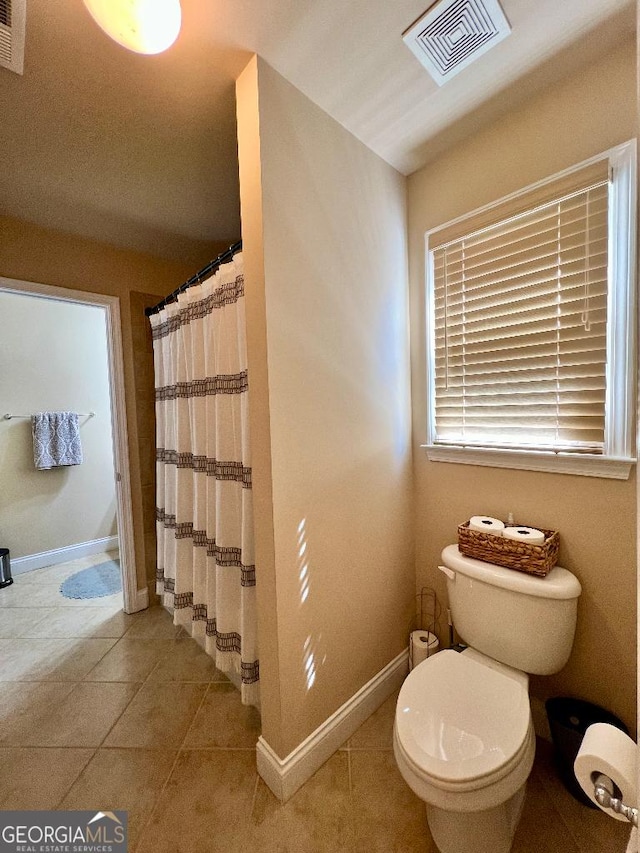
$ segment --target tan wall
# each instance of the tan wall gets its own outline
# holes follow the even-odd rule
[[[405,180],[259,59],[253,60],[241,77],[237,88],[242,219],[247,291],[260,632],[263,681],[263,735],[280,756],[285,756],[405,647],[414,609],[414,575],[411,518],[406,262]]]
[[[422,450],[413,455],[416,485],[417,583],[434,587],[444,603],[447,589],[436,568],[442,547],[456,539],[456,525],[479,512],[505,518],[510,510],[521,523],[558,529],[561,534],[560,563],[578,575],[583,585],[576,640],[571,660],[559,675],[532,681],[532,695],[574,695],[603,705],[620,715],[629,726],[635,726],[636,700],[635,534],[636,490],[635,472],[628,482],[430,462]],[[409,246],[411,292],[414,429],[414,447],[425,443],[424,258],[424,234],[427,230],[633,137],[636,127],[635,45],[627,42],[600,64],[587,68],[462,143],[410,177],[408,188]]]
[[[83,465],[39,471],[34,466],[30,419],[19,418],[0,422],[0,478],[4,485],[0,492],[0,529],[3,542],[15,558],[107,537],[116,534],[115,496],[105,311],[99,308],[10,293],[0,293],[0,315],[2,322],[0,341],[0,398],[8,412],[26,414],[46,410],[69,410],[83,413],[96,412],[95,418],[80,418]]]
[[[153,532],[155,499],[153,493],[154,469],[148,448],[155,442],[153,400],[149,387],[152,366],[147,323],[143,309],[171,291],[195,272],[193,261],[179,263],[131,251],[116,249],[105,244],[38,227],[21,220],[0,216],[0,276],[120,297],[126,399],[136,563],[139,588],[154,580],[155,550]],[[203,265],[224,247],[213,245],[201,261]]]

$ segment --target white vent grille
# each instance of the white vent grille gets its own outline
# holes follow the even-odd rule
[[[506,37],[511,32],[509,24],[497,0],[440,0],[403,34],[403,40],[440,86]]]
[[[23,74],[26,10],[26,0],[0,0],[0,66],[4,67],[19,74]]]

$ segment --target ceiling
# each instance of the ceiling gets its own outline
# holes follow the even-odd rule
[[[46,226],[165,257],[199,262],[220,243],[232,243],[240,235],[235,120],[234,82],[254,51],[382,158],[407,175],[448,146],[574,70],[591,62],[636,31],[634,0],[503,0],[502,4],[513,31],[510,36],[439,89],[404,44],[401,33],[430,6],[430,0],[182,0],[183,28],[177,43],[164,54],[146,57],[130,53],[108,39],[95,25],[80,0],[27,0],[27,31],[24,76],[0,69],[0,140],[3,164],[0,173],[0,212]]]

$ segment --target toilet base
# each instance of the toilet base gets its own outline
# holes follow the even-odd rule
[[[526,787],[526,782],[509,800],[493,808],[477,812],[456,812],[448,811],[426,804],[427,818],[432,837],[441,853],[509,853],[523,807]]]

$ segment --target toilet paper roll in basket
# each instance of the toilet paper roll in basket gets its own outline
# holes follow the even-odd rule
[[[538,529],[526,527],[506,527],[503,532],[503,536],[508,539],[525,542],[534,545],[542,545],[545,541],[545,534]]]
[[[505,527],[504,523],[500,520],[489,516],[472,516],[468,525],[470,530],[481,531],[501,536]]]
[[[637,745],[631,738],[619,729],[607,723],[594,723],[587,730],[574,763],[574,773],[586,795],[600,808],[594,794],[595,780],[599,774],[603,774],[611,779],[621,794],[620,798],[625,805],[632,807],[638,807],[637,790]],[[601,809],[612,818],[626,822],[626,818],[608,809]]]
[[[439,649],[439,641],[436,635],[428,631],[420,630],[412,632],[410,636],[409,651],[409,659],[410,669],[412,669],[427,658],[436,653]]]

